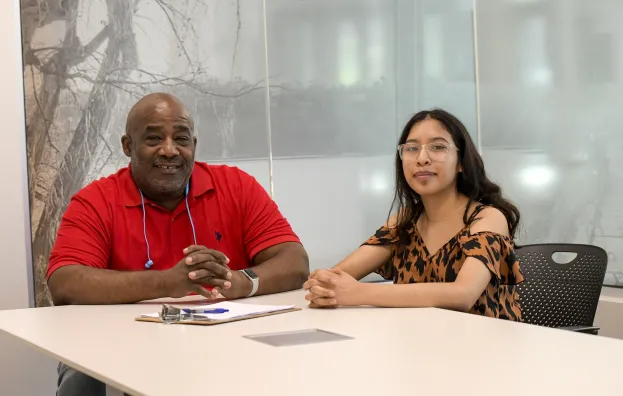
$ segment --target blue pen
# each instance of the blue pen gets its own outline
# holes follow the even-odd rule
[[[192,314],[219,314],[229,312],[229,310],[228,309],[220,308],[214,308],[216,309],[206,310],[202,310],[184,309],[181,310],[185,313]]]

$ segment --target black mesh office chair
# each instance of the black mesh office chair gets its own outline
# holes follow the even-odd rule
[[[527,323],[593,334],[597,334],[599,329],[593,326],[594,319],[606,271],[608,253],[598,246],[574,244],[537,244],[518,247],[516,251],[525,280],[518,288],[522,309],[523,320]],[[576,257],[568,263],[559,263],[553,260],[554,253],[576,253]]]

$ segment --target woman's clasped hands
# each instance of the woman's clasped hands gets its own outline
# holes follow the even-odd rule
[[[313,271],[309,276],[303,287],[308,293],[305,298],[310,302],[309,305],[312,308],[335,308],[339,306],[349,306],[360,305],[360,300],[364,284],[358,281],[349,274],[338,268],[332,268],[330,269],[322,269]]]

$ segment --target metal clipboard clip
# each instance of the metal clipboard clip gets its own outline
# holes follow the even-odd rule
[[[162,322],[166,324],[170,324],[178,322],[199,321],[208,321],[211,320],[204,315],[193,314],[193,312],[187,313],[180,309],[167,304],[163,304],[162,309],[159,316]]]

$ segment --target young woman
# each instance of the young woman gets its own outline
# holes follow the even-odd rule
[[[303,287],[310,293],[305,296],[312,308],[363,305],[387,307],[437,307],[517,321],[521,321],[521,309],[515,285],[524,281],[514,251],[513,239],[520,217],[518,209],[503,197],[500,188],[486,177],[483,162],[463,124],[454,116],[443,110],[433,110],[416,113],[406,125],[400,137],[395,167],[396,187],[393,208],[397,212],[360,247],[332,269],[314,271]],[[373,271],[395,284],[364,283],[357,281]]]

